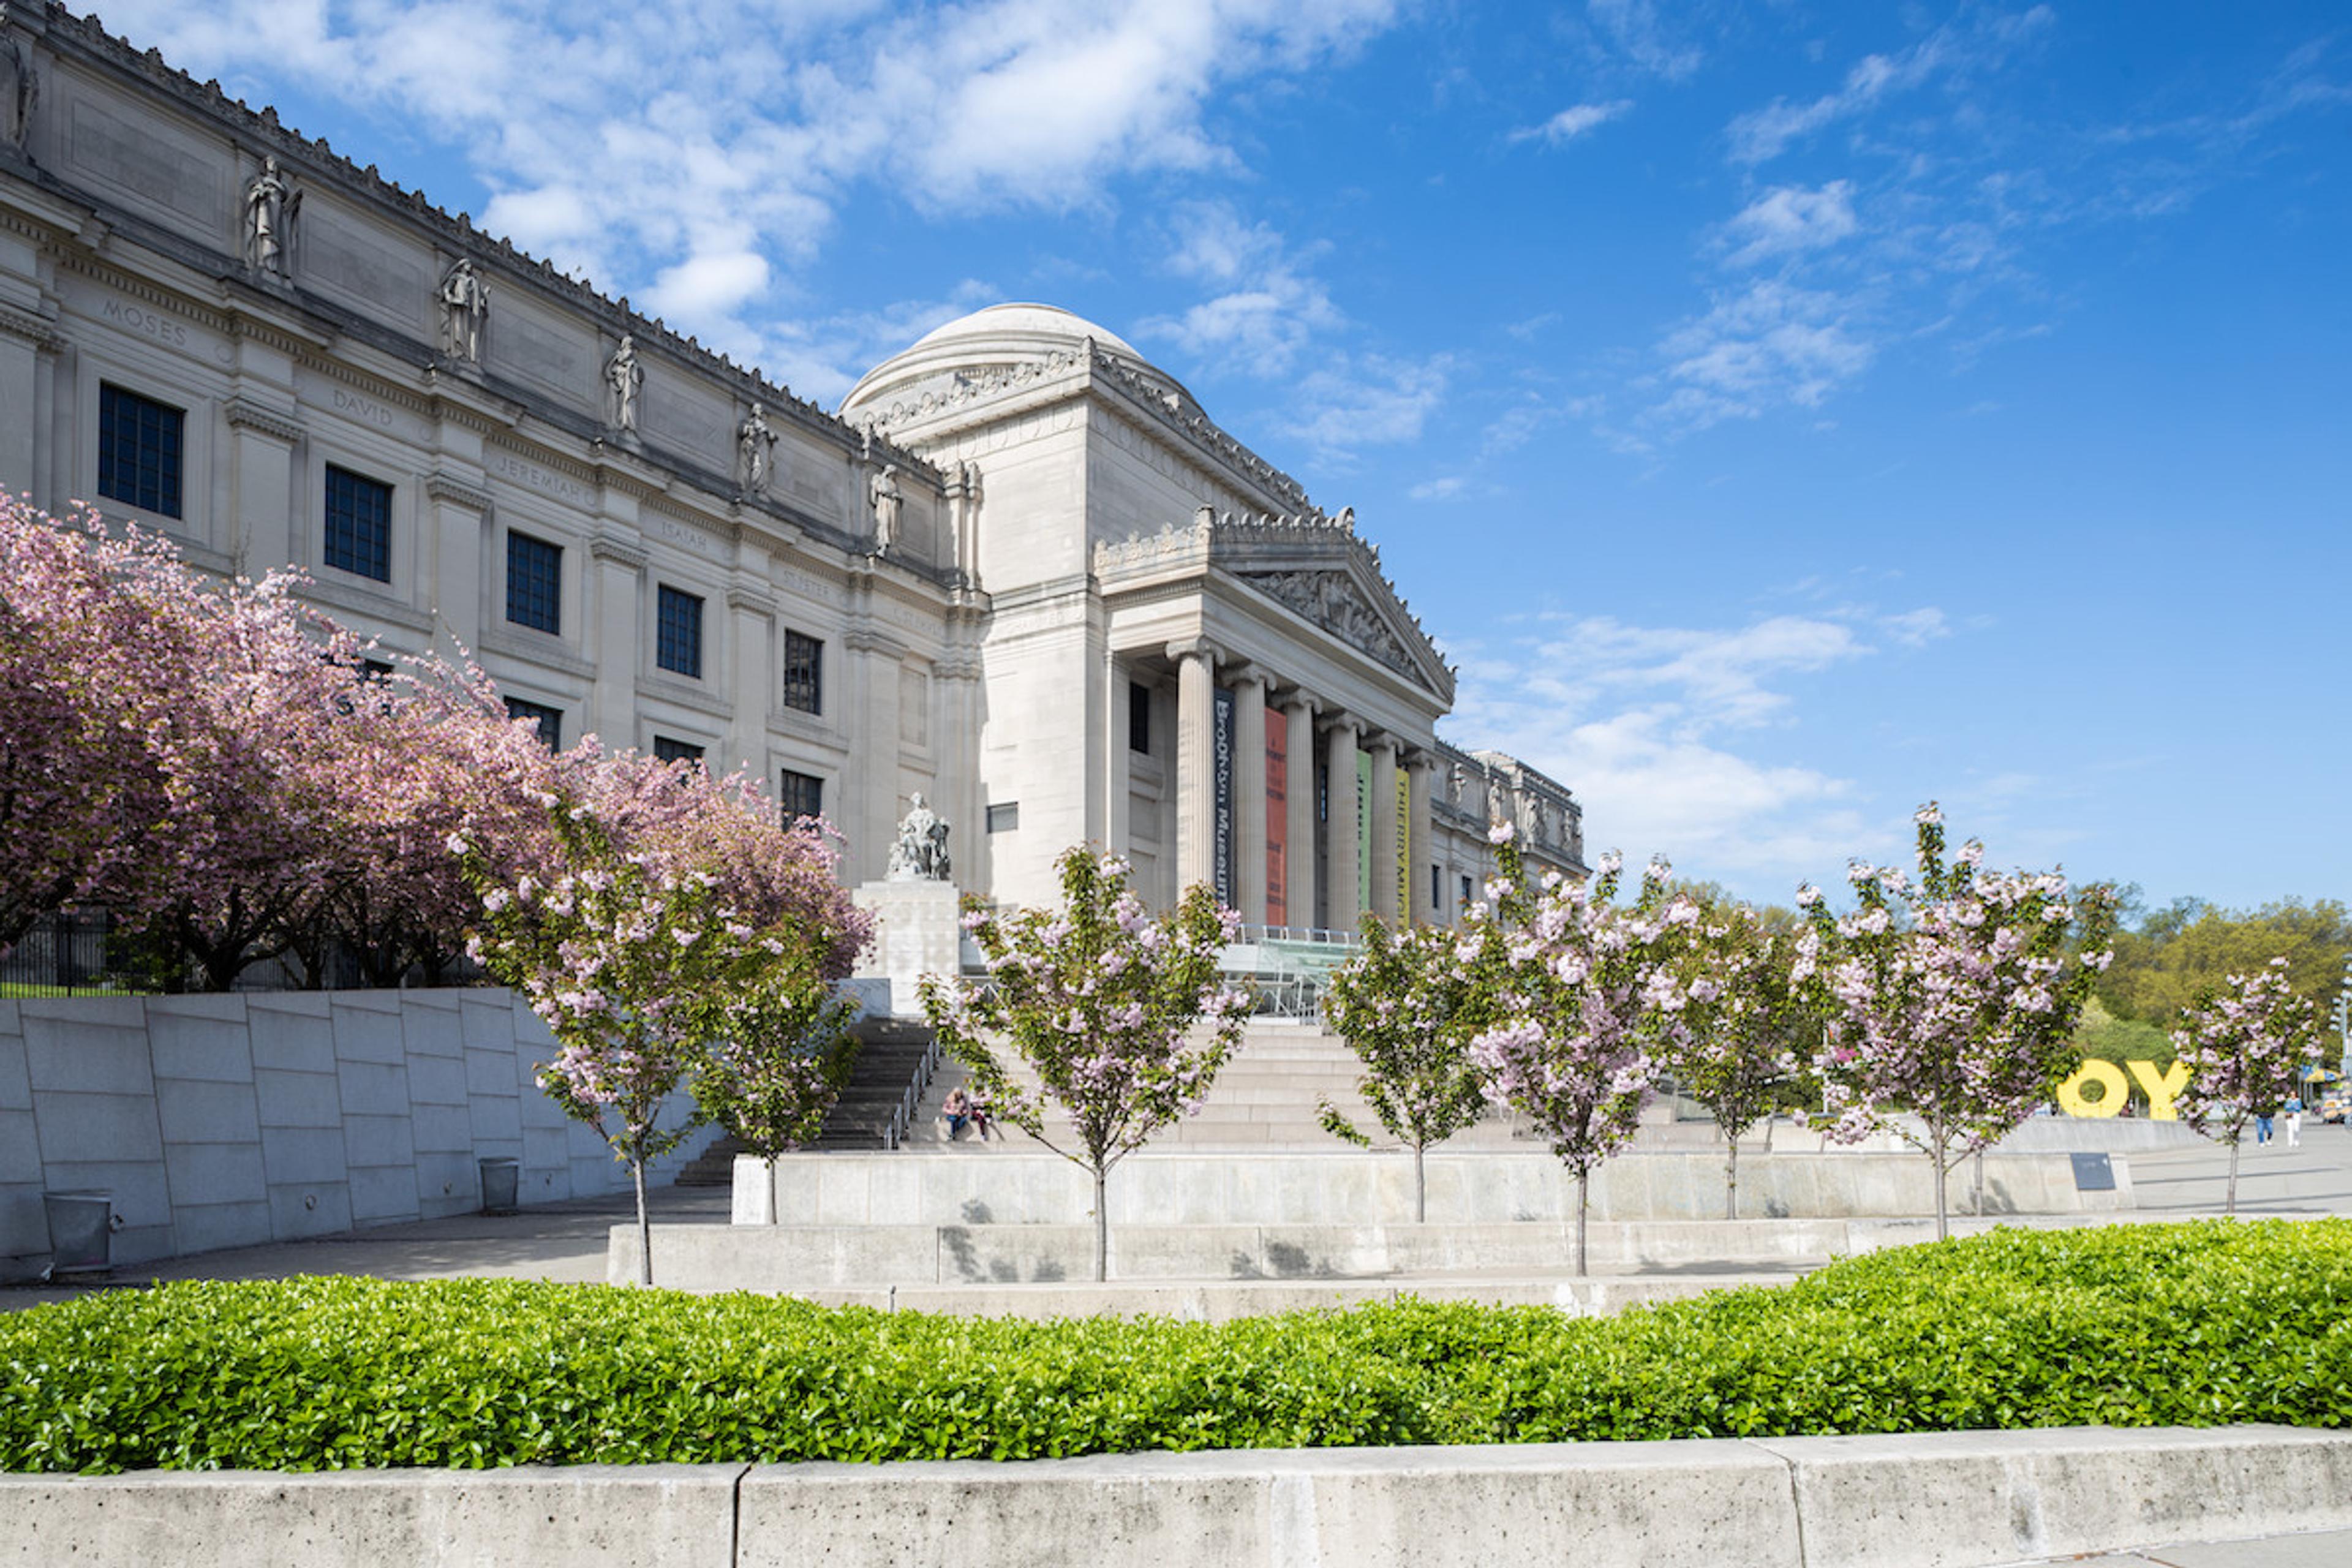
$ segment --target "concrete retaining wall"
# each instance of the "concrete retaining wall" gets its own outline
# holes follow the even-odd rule
[[[625,1189],[629,1176],[591,1129],[567,1120],[535,1083],[535,1067],[555,1050],[544,1026],[506,989],[435,990],[0,1000],[0,1279],[37,1273],[51,1246],[41,1195],[45,1189],[109,1189],[122,1228],[113,1238],[112,1259],[126,1264],[467,1211],[480,1206],[478,1158],[519,1158],[525,1203]]]
[[[2143,1546],[2352,1527],[2352,1434],[2253,1426],[2209,1430],[2097,1428],[1840,1438],[1130,1455],[1049,1461],[278,1474],[147,1474],[106,1478],[0,1477],[0,1557],[29,1563],[236,1568],[261,1560],[295,1568],[372,1568],[383,1563],[629,1564],[650,1568],[857,1568],[918,1563],[949,1568],[1015,1562],[1053,1568],[1149,1561],[1169,1568],[1349,1564],[1351,1568],[1973,1568]]]
[[[733,1213],[739,1224],[971,1225],[1074,1224],[1090,1220],[1093,1196],[1089,1176],[1060,1157],[1029,1151],[1015,1133],[1013,1142],[873,1153],[791,1154],[771,1162],[738,1157]],[[1106,1194],[1113,1226],[1139,1224],[1409,1224],[1415,1218],[1411,1156],[1337,1149],[1316,1153],[1137,1153],[1112,1169]],[[1740,1215],[1762,1218],[1913,1215],[1934,1213],[1933,1166],[1924,1155],[1842,1152],[1743,1155],[1739,1166]],[[1549,1152],[1433,1152],[1427,1158],[1428,1216],[1433,1224],[1573,1220],[1577,1187]],[[1597,1220],[1718,1220],[1724,1212],[1724,1170],[1720,1152],[1627,1152],[1601,1166],[1592,1182],[1590,1215]],[[2079,1192],[2067,1153],[1991,1154],[1985,1160],[1987,1214],[2107,1213],[2133,1206],[2127,1165],[2115,1159],[2116,1190]],[[1950,1175],[1952,1211],[1968,1209],[1973,1171],[1965,1164]]]

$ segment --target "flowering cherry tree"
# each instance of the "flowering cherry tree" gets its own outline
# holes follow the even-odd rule
[[[1239,918],[1201,884],[1186,889],[1175,909],[1155,919],[1128,886],[1129,863],[1078,847],[1059,858],[1063,907],[966,918],[988,969],[984,982],[926,978],[921,988],[927,1012],[941,1043],[967,1069],[995,1115],[1091,1173],[1094,1187],[1095,1279],[1107,1278],[1108,1225],[1105,1188],[1109,1169],[1176,1119],[1194,1112],[1241,1037],[1253,1001],[1222,983],[1218,951],[1238,933]],[[1018,1058],[1037,1079],[1034,1090],[1016,1076],[999,1051]]]
[[[653,1282],[644,1168],[699,1124],[698,1111],[665,1126],[666,1108],[717,1041],[726,1041],[730,1060],[755,1047],[762,1012],[801,978],[828,982],[848,972],[869,925],[831,876],[831,858],[814,827],[784,829],[755,787],[740,777],[723,782],[628,752],[608,756],[586,741],[569,753],[544,804],[545,837],[536,854],[502,871],[467,833],[451,841],[475,883],[483,910],[470,950],[493,975],[516,988],[555,1035],[559,1054],[541,1068],[541,1083],[570,1115],[594,1127],[632,1170],[640,1237],[640,1283]]]
[[[2061,873],[1986,872],[1981,843],[1969,840],[1947,864],[1942,815],[1932,802],[1916,813],[1916,874],[1857,862],[1848,871],[1857,904],[1844,916],[1832,916],[1815,889],[1800,889],[1799,902],[1812,921],[1806,951],[1822,967],[1832,996],[1831,1038],[1822,1062],[1829,1134],[1850,1142],[1876,1129],[1891,1131],[1928,1155],[1934,1165],[1938,1237],[1948,1235],[1948,1175],[1958,1161],[1997,1142],[2046,1100],[2076,1059],[2070,1037],[2094,979],[2107,961],[2116,916],[2110,891],[2096,885],[2072,890]]]
[[[1725,1218],[1736,1220],[1738,1141],[1759,1120],[1788,1101],[1820,1037],[1822,1012],[1811,948],[1797,932],[1770,931],[1755,910],[1738,903],[1695,903],[1699,918],[1675,925],[1682,936],[1663,957],[1685,1000],[1664,1063],[1680,1089],[1706,1107],[1727,1144]]]
[[[1383,1127],[1413,1153],[1416,1224],[1426,1220],[1426,1149],[1475,1122],[1486,1106],[1481,1076],[1469,1047],[1493,1018],[1493,928],[1485,925],[1457,931],[1427,927],[1394,933],[1377,920],[1366,921],[1364,951],[1332,974],[1325,1005],[1325,1015],[1366,1069],[1356,1086]],[[1348,1142],[1368,1148],[1371,1140],[1326,1100],[1318,1107],[1323,1128]]]
[[[723,1026],[705,1047],[691,1086],[698,1108],[757,1155],[770,1158],[814,1142],[848,1079],[859,1048],[848,1027],[856,1005],[837,995],[830,983],[789,951],[754,990],[728,999]]]
[[[2209,989],[2183,1010],[2171,1037],[2179,1059],[2189,1068],[2187,1085],[2175,1100],[2179,1115],[2207,1137],[2227,1143],[2231,1152],[2226,1212],[2235,1214],[2240,1142],[2247,1122],[2254,1116],[2272,1113],[2294,1090],[2294,1072],[2318,1034],[2318,1017],[2310,1001],[2292,989],[2286,958],[2280,956],[2252,974],[2230,974],[2220,988]]]
[[[1527,1116],[1577,1179],[1577,1271],[1589,1272],[1588,1215],[1591,1172],[1631,1142],[1655,1082],[1654,1047],[1670,1038],[1685,999],[1661,952],[1672,927],[1696,920],[1696,904],[1667,905],[1665,863],[1653,861],[1633,906],[1616,906],[1622,860],[1613,852],[1603,857],[1589,887],[1552,874],[1539,889],[1528,886],[1510,824],[1494,828],[1501,871],[1488,891],[1496,907],[1491,918],[1499,923],[1500,959],[1496,1022],[1473,1040],[1472,1055],[1486,1075],[1486,1094]]]

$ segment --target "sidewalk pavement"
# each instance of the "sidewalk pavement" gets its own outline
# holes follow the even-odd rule
[[[2137,1552],[2085,1558],[2057,1559],[2082,1568],[2342,1568],[2352,1560],[2352,1531],[2335,1531],[2221,1542],[2147,1548]]]

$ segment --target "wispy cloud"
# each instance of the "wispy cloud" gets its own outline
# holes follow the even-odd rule
[[[1705,58],[1703,51],[1662,20],[1654,0],[1589,0],[1587,13],[1595,28],[1640,69],[1673,80],[1682,79],[1697,69]]]
[[[1859,226],[1852,205],[1853,182],[1840,179],[1815,189],[1791,185],[1775,186],[1758,196],[1725,226],[1726,238],[1736,247],[1725,258],[1726,266],[1739,267],[1834,245],[1853,236]]]
[[[1457,741],[1510,750],[1572,784],[1586,807],[1590,848],[1621,847],[1635,858],[1664,851],[1688,873],[1764,884],[1761,896],[1787,897],[1801,879],[1832,876],[1850,854],[1887,855],[1900,847],[1895,832],[1850,778],[1799,762],[1766,760],[1764,741],[1798,728],[1802,696],[1843,669],[1885,655],[1887,643],[1908,650],[1943,634],[1944,614],[1931,606],[1887,615],[1860,605],[1822,614],[1769,616],[1739,626],[1647,627],[1604,616],[1544,616],[1520,635],[1447,644],[1463,672],[1452,730]]]
[[[1513,143],[1538,140],[1550,146],[1558,146],[1583,136],[1606,122],[1630,111],[1634,107],[1631,100],[1621,100],[1604,103],[1591,102],[1576,104],[1562,110],[1540,124],[1514,131],[1508,138]]]
[[[1267,225],[1249,223],[1226,202],[1184,204],[1174,216],[1168,268],[1177,276],[1203,284],[1215,292],[1176,316],[1156,316],[1138,324],[1139,336],[1174,343],[1192,354],[1233,362],[1252,374],[1266,377],[1286,373],[1313,337],[1345,323],[1323,283],[1307,269],[1308,257],[1292,253],[1281,235]]]
[[[1326,458],[1342,458],[1362,447],[1406,443],[1418,439],[1430,413],[1444,400],[1454,365],[1451,356],[1443,354],[1425,359],[1403,359],[1373,354],[1337,355],[1297,382],[1297,414],[1278,425],[1288,434],[1307,442]]]
[[[1754,418],[1778,407],[1816,408],[1833,389],[1864,373],[1879,347],[1860,319],[1862,312],[1855,300],[1834,293],[1801,289],[1777,279],[1764,279],[1734,294],[1718,298],[1707,311],[1672,329],[1660,342],[1664,395],[1652,404],[1646,418],[1653,426],[1669,436],[1700,430],[1729,418]]]

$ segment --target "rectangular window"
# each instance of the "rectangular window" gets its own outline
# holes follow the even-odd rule
[[[1130,751],[1148,755],[1150,751],[1150,689],[1140,683],[1129,682],[1129,744]]]
[[[1016,830],[1019,823],[1019,806],[1017,802],[987,806],[985,820],[986,831],[991,834]]]
[[[1430,909],[1433,915],[1442,910],[1442,867],[1433,863],[1431,867],[1430,895]]]
[[[1466,910],[1474,901],[1473,878],[1466,873],[1460,877],[1460,908]]]
[[[561,633],[560,603],[561,547],[520,533],[509,532],[506,618],[512,623],[550,633]]]
[[[702,627],[703,598],[664,584],[658,588],[656,661],[659,668],[699,680],[702,662]]]
[[[326,469],[326,521],[324,563],[331,567],[384,583],[390,582],[389,552],[391,486],[330,465]]]
[[[654,742],[654,752],[657,759],[666,763],[687,762],[699,764],[705,756],[705,746],[665,736],[656,736]]]
[[[814,714],[822,714],[823,642],[789,628],[784,635],[782,703],[788,709]]]
[[[561,749],[562,710],[556,708],[509,696],[504,701],[510,719],[532,721],[537,727],[539,739],[551,752]]]
[[[100,495],[173,518],[183,517],[182,474],[184,412],[103,383],[100,388],[99,472],[98,486]]]
[[[781,796],[782,815],[787,825],[821,816],[823,810],[823,778],[789,770],[783,770],[781,775]]]

